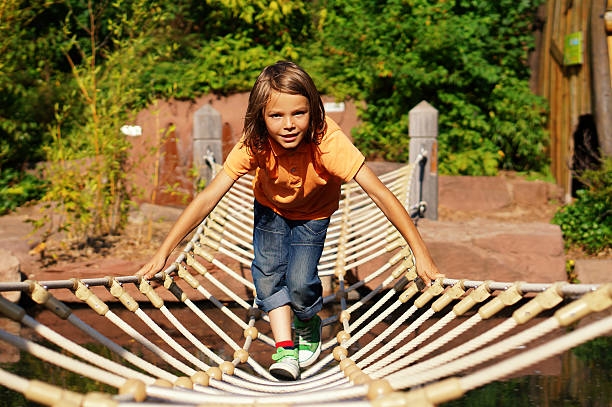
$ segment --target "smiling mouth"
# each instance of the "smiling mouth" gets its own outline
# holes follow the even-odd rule
[[[299,134],[292,134],[288,135],[282,135],[283,140],[288,141],[292,141],[296,139],[298,135]]]

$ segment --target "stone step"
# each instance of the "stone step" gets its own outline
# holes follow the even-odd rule
[[[592,284],[604,282],[612,282],[612,259],[579,259],[575,261],[575,268],[574,270],[580,283],[587,284]]]

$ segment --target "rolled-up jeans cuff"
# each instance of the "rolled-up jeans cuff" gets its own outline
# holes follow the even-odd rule
[[[303,310],[298,310],[294,307],[292,307],[295,315],[299,320],[307,320],[311,318],[322,310],[323,301],[320,296],[315,303],[311,306]]]
[[[288,289],[286,287],[282,287],[280,290],[268,297],[262,300],[256,297],[256,303],[259,308],[265,312],[268,312],[274,309],[291,303]]]

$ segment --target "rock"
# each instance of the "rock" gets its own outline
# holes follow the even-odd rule
[[[546,205],[548,201],[549,188],[546,182],[540,181],[512,180],[509,184],[512,190],[513,201],[519,205],[531,205],[535,206],[542,205]]]
[[[141,224],[145,223],[149,220],[156,221],[176,221],[184,209],[170,206],[157,205],[148,203],[142,203],[137,211],[131,212],[129,219],[131,223]]]
[[[512,198],[509,192],[506,182],[500,182],[500,177],[474,176],[439,176],[439,206],[452,210],[465,211],[493,211],[508,207],[512,204]]]
[[[12,253],[4,249],[0,249],[0,281],[5,282],[20,282],[21,280],[20,261]],[[20,290],[19,291],[5,292],[0,294],[10,301],[14,302],[18,302],[21,294]]]
[[[11,345],[3,343],[0,347],[0,363],[14,363],[20,361],[20,353],[19,349]],[[8,318],[0,317],[0,329],[9,333],[18,337],[20,333],[20,323]]]
[[[562,202],[563,202],[564,198],[564,191],[562,187],[558,185],[551,183],[545,183],[545,184],[547,188],[547,197],[549,201]]]
[[[21,271],[32,269],[37,267],[36,261],[37,257],[29,255],[29,251],[41,241],[40,236],[41,232],[33,233],[33,228],[31,223],[26,220],[34,217],[39,214],[39,206],[27,206],[18,209],[10,214],[0,217],[0,236],[1,248],[9,252],[19,260]]]
[[[0,248],[0,281],[5,282],[21,282],[20,264],[19,260],[10,252]],[[0,363],[13,363],[19,361],[19,350],[12,346],[0,345]],[[20,329],[20,323],[7,318],[0,317],[0,329],[14,335],[19,335]],[[21,291],[13,291],[9,292],[4,292],[0,293],[5,298],[12,302],[18,302],[21,295]]]
[[[592,284],[612,282],[612,260],[606,259],[580,259],[575,261],[575,268],[574,270],[577,275],[579,281],[584,284]]]
[[[502,282],[510,282],[522,280],[537,283],[547,283],[566,280],[562,237],[559,226],[543,223],[505,223],[482,219],[463,222],[445,222],[421,220],[419,224],[419,230],[439,269],[449,278],[464,278],[481,281],[490,279]]]
[[[560,229],[557,225],[539,224],[529,224],[530,233],[502,233],[481,237],[477,237],[473,239],[474,245],[492,251],[501,251],[513,255],[539,254],[540,255],[558,257],[563,256],[563,241],[561,236]]]

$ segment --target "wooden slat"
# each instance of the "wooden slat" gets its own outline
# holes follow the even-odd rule
[[[550,101],[550,80],[551,76],[550,73],[551,69],[550,65],[551,61],[550,52],[550,48],[553,22],[552,15],[553,17],[554,1],[549,0],[546,5],[546,17],[543,33],[544,38],[542,42],[543,49],[540,53],[541,62],[538,68],[542,71],[538,74],[539,80],[539,87],[540,91],[539,95],[544,97]]]
[[[580,94],[581,90],[578,78],[582,66],[573,66],[568,70],[569,78],[570,97],[569,102],[567,138],[565,153],[565,160],[567,163],[567,171],[565,174],[566,190],[566,196],[571,195],[572,177],[572,170],[574,157],[574,133],[577,131],[579,115],[581,108],[580,99]],[[579,26],[583,0],[574,0],[574,4],[568,17],[568,34],[579,31]]]
[[[550,114],[551,155],[551,170],[558,184],[560,184],[561,179],[560,168],[559,146],[560,136],[559,105],[562,97],[561,68],[556,64],[551,64],[551,88],[550,101],[551,105]],[[561,0],[551,0],[554,4],[552,19],[552,23],[551,44],[559,37],[561,29],[560,28],[561,24],[560,20],[561,10]]]
[[[609,62],[610,76],[610,85],[612,88],[612,36],[609,36],[607,37],[608,47]]]
[[[560,184],[566,193],[566,202],[568,199],[567,193],[569,189],[568,178],[569,167],[570,163],[568,159],[569,141],[571,134],[570,130],[571,124],[571,91],[569,78],[566,75],[565,70],[562,70],[562,79],[561,77],[563,91],[562,96],[562,109],[560,113],[561,124],[559,160],[560,164]],[[566,14],[561,16],[561,28],[560,39],[564,44],[565,36],[571,31],[571,18],[567,15],[571,13],[569,7],[570,2],[566,0]]]
[[[592,1],[584,1],[582,9],[581,26],[581,30],[583,31],[584,49],[584,63],[581,72],[582,92],[581,96],[582,100],[582,109],[580,113],[582,115],[592,114],[590,91],[591,87],[591,74],[590,41],[588,33]]]

